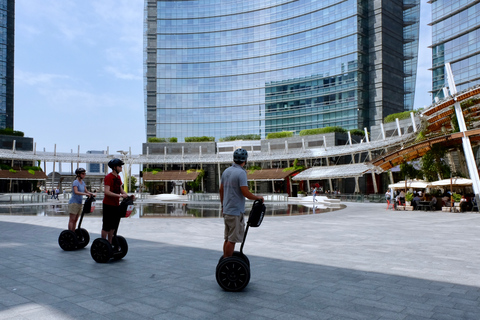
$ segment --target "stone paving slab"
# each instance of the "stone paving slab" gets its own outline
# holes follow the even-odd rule
[[[236,293],[222,291],[215,281],[215,266],[221,254],[223,229],[223,219],[158,218],[123,219],[118,232],[128,240],[129,252],[123,260],[104,264],[95,263],[90,256],[89,247],[73,252],[64,252],[58,247],[57,237],[67,224],[67,217],[0,216],[0,319],[323,319],[480,319],[480,255],[478,250],[480,242],[480,215],[474,213],[422,212],[406,212],[386,210],[384,204],[348,204],[346,209],[317,215],[274,217],[267,216],[260,228],[250,228],[244,249],[251,262],[251,281],[244,291]],[[86,217],[82,226],[89,231],[92,240],[99,236],[101,218]]]

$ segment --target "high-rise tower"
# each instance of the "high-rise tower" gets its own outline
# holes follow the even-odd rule
[[[480,84],[480,46],[479,42],[480,34],[480,2],[472,0],[457,1],[435,0],[431,1],[432,9],[432,89],[433,97],[444,98],[442,88],[447,86],[445,70],[445,63],[450,62],[455,81],[457,90],[460,91],[475,85]]]
[[[413,108],[413,91],[415,81],[418,40],[419,0],[254,0],[236,1],[232,0],[170,1],[145,0],[145,54],[144,59],[146,128],[148,137],[170,138],[177,137],[180,141],[189,136],[213,136],[217,139],[232,135],[257,134],[264,138],[267,133],[288,130],[297,133],[304,129],[338,126],[348,129],[361,128],[376,124],[389,114]]]
[[[0,0],[0,129],[11,128],[13,129],[14,123],[14,48],[15,4],[15,0]]]

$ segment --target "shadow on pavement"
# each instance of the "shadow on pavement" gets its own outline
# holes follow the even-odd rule
[[[0,221],[0,319],[78,319],[273,319],[480,319],[480,289],[476,287],[356,270],[258,257],[250,254],[252,280],[244,292],[232,293],[222,291],[216,282],[214,272],[221,252],[153,242],[127,239],[130,250],[124,260],[103,264],[94,263],[90,255],[90,244],[84,249],[73,252],[63,252],[56,243],[60,229]],[[91,242],[99,234],[91,234]]]

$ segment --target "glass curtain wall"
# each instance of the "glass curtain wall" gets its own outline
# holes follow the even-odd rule
[[[417,69],[419,37],[420,15],[420,0],[406,0],[404,3],[404,28],[403,32],[404,36],[404,73],[405,71],[404,86],[405,93],[404,98],[404,106],[405,110],[413,110],[414,104],[416,79]]]
[[[447,0],[432,1],[432,86],[433,98],[437,97],[441,99],[444,97],[442,88],[448,85],[444,68],[446,62],[450,62],[457,89],[459,91],[466,89],[480,83],[480,43],[478,40],[480,37],[480,3],[472,0],[459,0],[455,1]]]
[[[13,129],[13,105],[14,83],[14,12],[15,0],[0,0],[0,129],[11,128]]]
[[[163,138],[177,137],[179,142],[190,136],[212,136],[217,139],[232,135],[259,134],[263,139],[267,133],[286,130],[298,132],[303,129],[337,125],[349,129],[363,126],[363,119],[359,117],[358,105],[363,103],[364,77],[360,70],[365,62],[361,50],[365,44],[359,12],[365,12],[357,0],[301,0],[297,1],[279,0],[234,1],[228,0],[184,1],[158,1],[154,4],[147,0],[147,6],[156,6],[156,91],[155,119],[152,119],[153,108],[147,104],[147,135]],[[146,90],[154,79],[146,77]],[[146,41],[148,50],[152,37]]]

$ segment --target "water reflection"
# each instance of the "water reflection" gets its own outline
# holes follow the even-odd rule
[[[173,217],[208,218],[217,217],[221,217],[221,206],[217,203],[200,202],[198,203],[136,203],[134,212],[132,212],[131,218],[150,218]],[[42,205],[0,206],[0,215],[60,216],[68,216],[68,204],[62,204]],[[340,208],[327,208],[320,206],[280,203],[266,203],[267,210],[265,215],[270,216],[305,215],[314,214],[318,214],[342,209],[346,206],[341,204]],[[98,204],[93,212],[85,216],[93,216],[102,217],[102,206]],[[251,204],[247,204],[246,211],[250,212]]]

